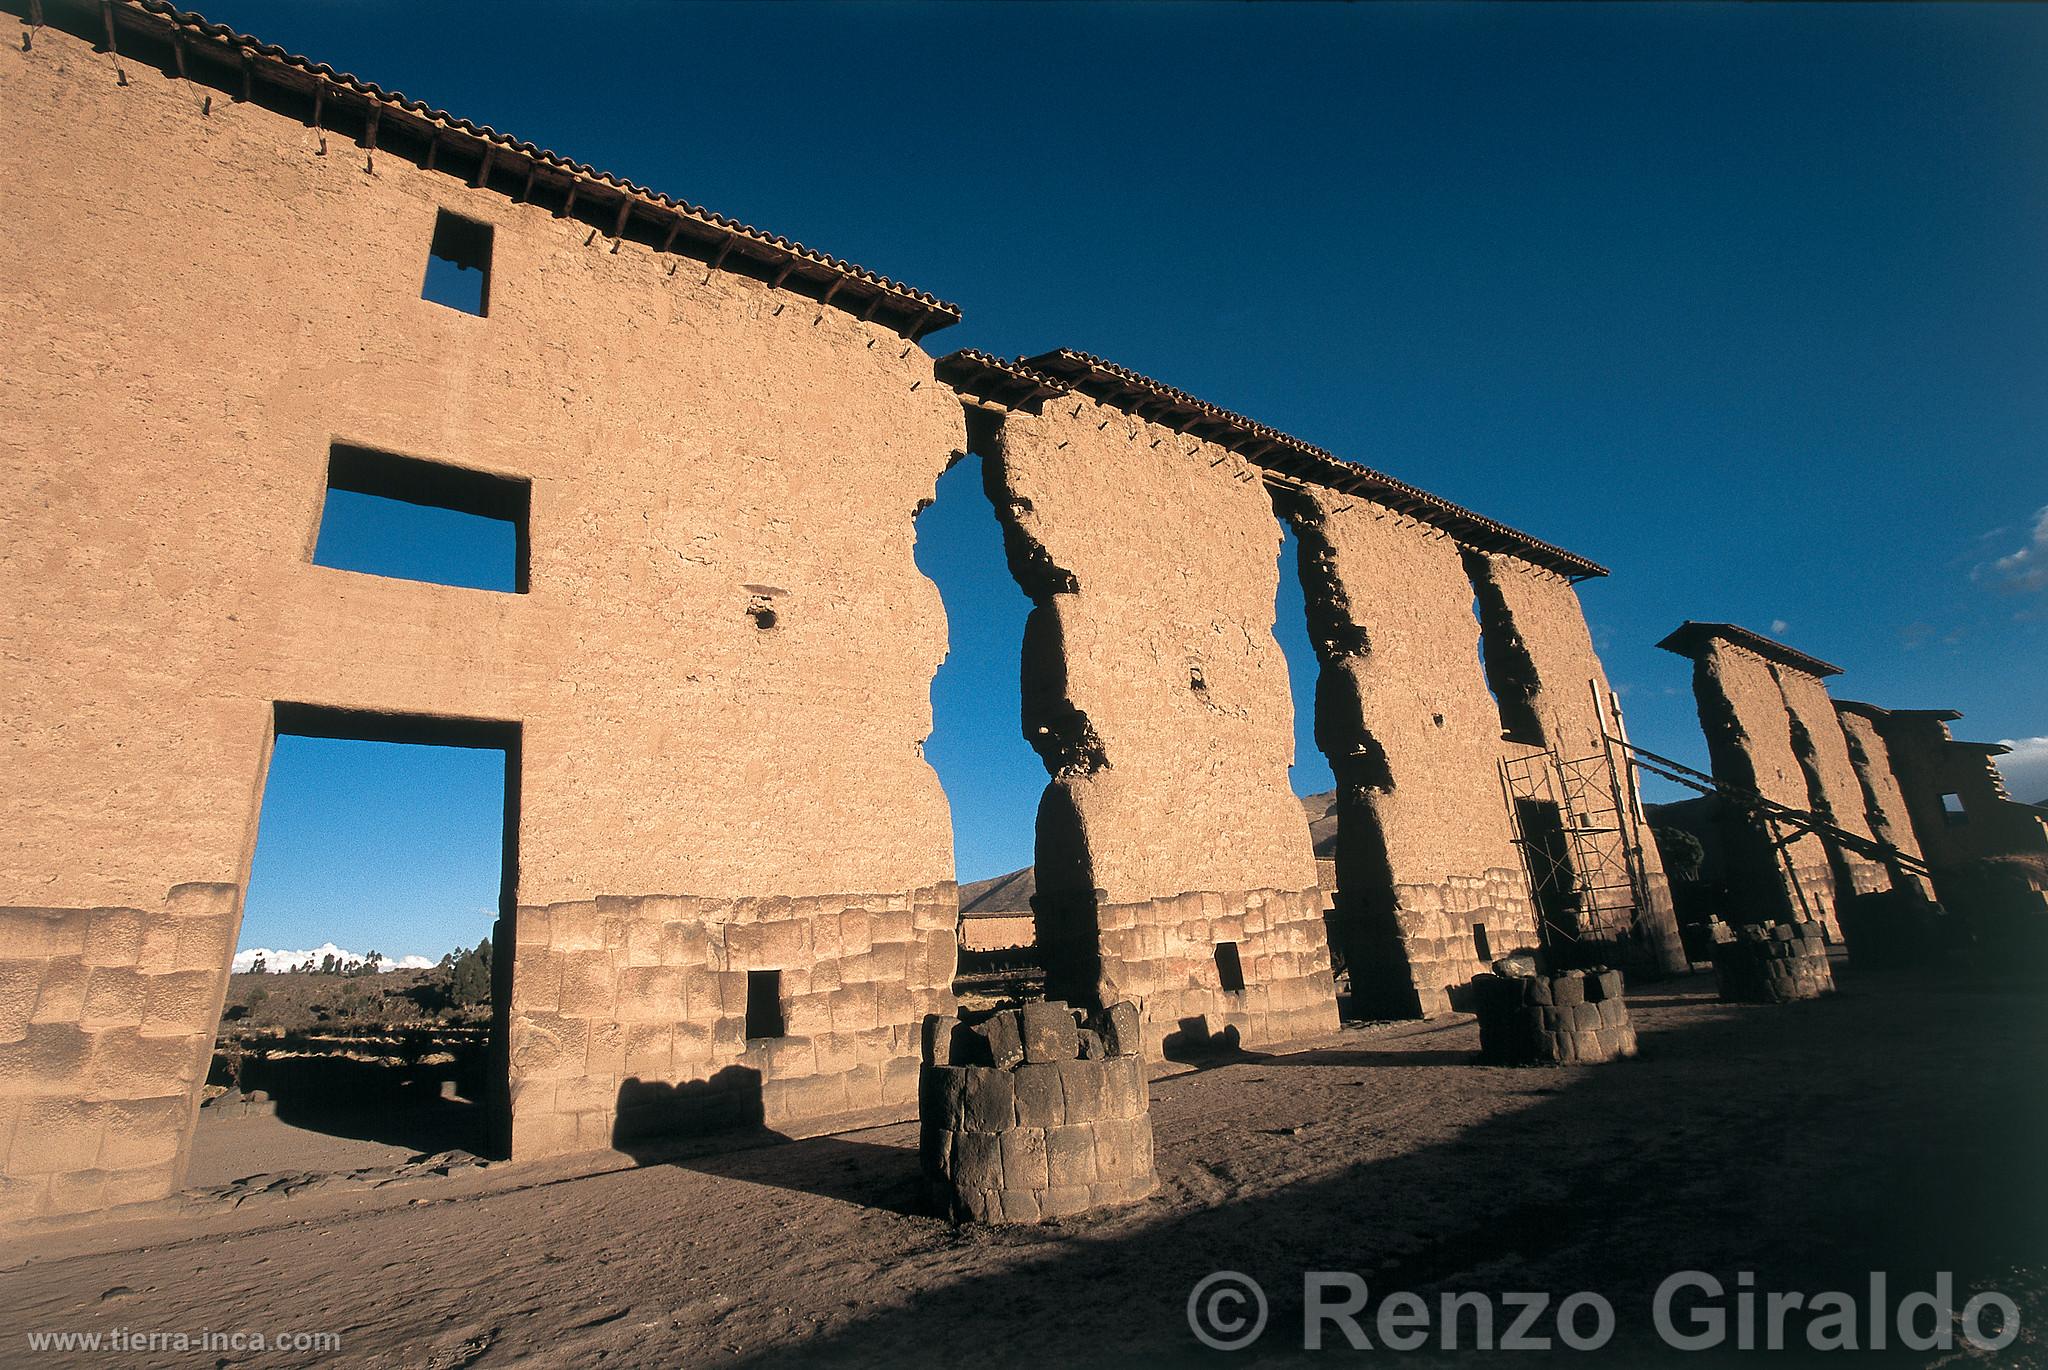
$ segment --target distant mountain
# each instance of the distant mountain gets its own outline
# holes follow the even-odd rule
[[[959,891],[961,915],[969,917],[1008,914],[1028,914],[1031,910],[1030,900],[1036,889],[1034,868],[1028,866],[1006,874],[961,885]],[[1318,860],[1334,860],[1337,823],[1334,811],[1335,791],[1300,798]]]
[[[331,942],[310,950],[285,950],[254,948],[238,951],[232,959],[231,968],[234,973],[245,973],[251,970],[256,960],[263,959],[266,970],[273,973],[282,973],[306,964],[317,968],[327,956],[332,956],[340,963],[363,960],[362,954],[346,950]],[[416,954],[399,958],[387,958],[380,963],[384,970],[431,968],[436,962]]]

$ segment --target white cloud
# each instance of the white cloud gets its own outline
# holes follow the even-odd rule
[[[234,973],[248,972],[258,958],[264,959],[267,971],[278,973],[294,969],[301,965],[310,964],[316,967],[330,954],[339,962],[360,961],[363,955],[341,948],[330,941],[310,950],[286,950],[262,948],[251,948],[238,951],[231,962]],[[382,963],[383,969],[425,969],[437,964],[434,960],[418,955],[410,955],[399,958],[386,958]]]
[[[1785,619],[1773,619],[1770,625],[1770,631],[1773,635],[1781,636],[1789,629],[1789,624]]]
[[[2005,781],[2007,790],[2012,798],[2024,803],[2048,803],[2048,737],[2036,737],[2003,740],[2003,744],[2012,750],[2006,755],[1995,759]]]
[[[2002,590],[2019,593],[2030,593],[2048,590],[2048,505],[2035,512],[2027,543],[2009,554],[1979,565],[1972,572],[1972,579],[1989,583]]]

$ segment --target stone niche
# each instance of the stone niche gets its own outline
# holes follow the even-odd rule
[[[1619,969],[1598,968],[1549,974],[1533,968],[1527,959],[1497,962],[1496,969],[1471,981],[1480,1028],[1482,1060],[1503,1065],[1598,1063],[1637,1055],[1637,1037],[1624,997],[1624,976]]]
[[[920,1095],[922,1169],[934,1207],[956,1221],[1033,1223],[1142,1199],[1156,1187],[1149,1100],[1137,1007],[1127,1001],[1090,1016],[1055,1001],[995,1012],[976,1021],[927,1018]]]
[[[1742,925],[1729,940],[1718,942],[1713,949],[1713,966],[1720,999],[1730,1002],[1777,1003],[1818,997],[1835,989],[1823,925],[1815,920]]]

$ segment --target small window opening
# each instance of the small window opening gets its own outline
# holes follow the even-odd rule
[[[1234,942],[1223,942],[1216,945],[1215,958],[1222,989],[1227,992],[1240,992],[1246,989],[1238,944]]]
[[[1951,792],[1940,795],[1945,819],[1950,826],[1966,824],[1969,820],[1967,811],[1960,794]]]
[[[747,971],[745,1035],[748,1039],[780,1038],[786,1034],[786,1027],[781,991],[781,973],[779,969]]]
[[[752,619],[759,630],[766,631],[773,629],[777,623],[777,613],[769,599],[757,595],[749,603],[746,612]]]
[[[1482,962],[1490,962],[1494,960],[1487,928],[1484,923],[1474,923],[1471,928],[1476,958]]]
[[[312,560],[317,565],[402,579],[470,588],[519,593],[528,591],[528,522],[531,486],[528,481],[335,443],[330,452],[327,492]]]
[[[1208,687],[1203,670],[1198,666],[1190,669],[1190,688],[1197,693],[1206,693]]]
[[[487,315],[493,229],[490,225],[440,210],[437,217],[420,298],[480,317]]]

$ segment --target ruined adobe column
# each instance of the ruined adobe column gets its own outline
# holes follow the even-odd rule
[[[1024,643],[1024,730],[1052,774],[1038,816],[1036,924],[1051,996],[1096,1009],[1127,998],[1141,1005],[1148,1054],[1176,1057],[1219,1043],[1262,1047],[1334,1029],[1337,1017],[1312,846],[1287,778],[1294,742],[1286,663],[1272,632],[1280,535],[1257,469],[1235,452],[1135,412],[1167,397],[1166,388],[1074,353],[1030,359],[1056,396],[1006,413],[979,438],[991,499],[1003,524],[1011,569],[1034,603]]]
[[[1610,947],[1618,963],[1640,972],[1679,973],[1687,967],[1663,861],[1629,780],[1625,759],[1615,753],[1613,770],[1606,764],[1604,736],[1619,726],[1600,712],[1611,691],[1572,581],[1561,572],[1509,555],[1468,550],[1464,558],[1477,599],[1488,678],[1505,716],[1518,719],[1535,739],[1567,761],[1599,759],[1586,768],[1595,786],[1595,802],[1611,805],[1632,848],[1644,888],[1642,901],[1622,887],[1598,893],[1589,908],[1582,910],[1588,938]]]
[[[1715,779],[1796,811],[1809,812],[1853,835],[1872,841],[1862,795],[1838,719],[1822,681],[1841,669],[1732,624],[1687,622],[1658,645],[1694,661],[1694,688]],[[1837,906],[1854,895],[1889,885],[1881,866],[1827,838],[1761,819],[1730,804],[1723,819],[1730,884],[1752,907],[1730,910],[1730,923],[1799,917],[1819,922],[1831,937],[1841,937]]]
[[[1495,957],[1538,946],[1537,920],[1521,858],[1515,849],[1498,768],[1502,720],[1481,671],[1471,593],[1458,544],[1443,532],[1353,495],[1306,487],[1277,501],[1300,539],[1300,566],[1314,643],[1323,668],[1317,686],[1316,735],[1339,783],[1338,891],[1332,932],[1349,969],[1357,1011],[1367,1016],[1426,1016],[1449,1009],[1451,987],[1464,985]]]

